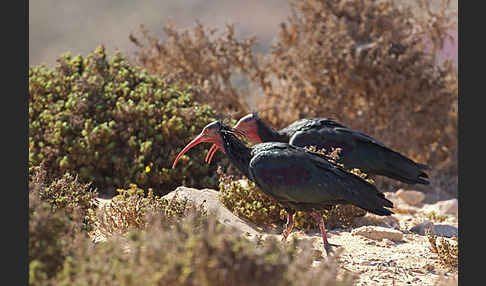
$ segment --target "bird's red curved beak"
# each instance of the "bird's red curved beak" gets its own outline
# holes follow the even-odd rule
[[[213,144],[209,151],[208,152],[207,157],[206,155],[205,162],[207,162],[209,165],[210,163],[212,159],[212,158],[216,152],[219,148],[216,144]]]
[[[248,139],[254,143],[261,143],[262,141],[258,134],[257,129],[257,125],[255,121],[247,118],[243,116],[232,129],[238,134]],[[208,152],[204,162],[210,163],[215,153],[220,149],[222,149],[215,144],[214,143]]]
[[[221,148],[222,144],[222,139],[218,136],[214,134],[209,134],[203,131],[202,133],[192,140],[189,144],[185,146],[183,150],[179,153],[174,162],[172,168],[175,168],[176,165],[181,156],[190,149],[199,144],[205,142],[209,142],[213,143],[216,147],[215,149]]]

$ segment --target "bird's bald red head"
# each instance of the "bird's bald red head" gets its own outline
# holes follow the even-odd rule
[[[190,149],[200,143],[207,142],[214,143],[217,148],[223,148],[223,142],[220,133],[223,127],[222,123],[215,121],[205,126],[201,133],[188,144],[184,148],[178,155],[175,160],[172,167],[173,169],[182,155]]]
[[[254,113],[250,113],[241,118],[237,123],[232,129],[236,133],[241,136],[245,137],[253,143],[261,143],[262,141],[258,133],[258,116]],[[214,155],[221,147],[219,147],[214,143],[208,152],[207,156],[206,156],[205,160],[209,165]]]
[[[253,143],[261,143],[262,141],[258,133],[258,118],[256,114],[252,113],[249,114],[241,118],[233,128],[237,130],[242,131],[245,135],[245,137]]]

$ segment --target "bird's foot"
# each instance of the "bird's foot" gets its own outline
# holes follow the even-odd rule
[[[282,236],[281,242],[286,242],[289,235],[290,235],[291,231],[291,229],[287,228],[283,231]]]
[[[286,242],[286,240],[288,236],[289,235],[283,234],[282,237],[281,242]]]
[[[290,234],[293,228],[293,218],[295,211],[294,211],[290,209],[286,209],[287,213],[287,221],[286,226],[282,234],[283,236],[281,241],[284,242],[285,242],[287,238]]]
[[[335,247],[334,248],[340,247],[340,245],[330,244],[332,243],[328,243],[324,245],[324,249],[326,252],[327,256],[333,255],[334,254],[334,250],[331,248]]]

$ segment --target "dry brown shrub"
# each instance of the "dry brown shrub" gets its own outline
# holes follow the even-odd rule
[[[86,232],[92,229],[93,223],[89,216],[97,207],[95,200],[96,191],[91,189],[89,184],[82,184],[74,177],[67,173],[59,178],[54,178],[45,170],[43,164],[37,167],[29,169],[29,200],[28,219],[29,239],[28,243],[29,285],[49,285],[45,282],[55,275],[62,267],[64,261],[72,251],[72,246],[75,240],[80,237],[87,237]]]
[[[152,189],[144,190],[140,188],[135,184],[131,184],[128,189],[118,189],[118,195],[112,198],[111,201],[102,206],[94,219],[98,234],[105,238],[120,234],[125,234],[133,230],[145,230],[153,219],[158,219],[170,224],[178,224],[182,218],[189,216],[195,216],[199,218],[205,217],[207,213],[202,204],[198,205],[184,198],[178,198],[176,194],[173,198],[169,199],[155,195]]]
[[[444,9],[439,15],[428,12],[424,18],[419,18],[408,9],[395,8],[392,1],[327,1],[308,0],[291,2],[294,12],[288,23],[282,24],[278,42],[274,46],[266,64],[270,76],[277,79],[270,89],[265,90],[262,107],[275,107],[259,114],[275,126],[282,127],[301,117],[325,116],[335,118],[353,128],[377,138],[391,147],[409,156],[415,160],[429,164],[437,171],[452,169],[457,161],[453,156],[457,147],[457,72],[449,61],[440,66],[435,63],[434,54],[425,52],[425,38],[432,40],[434,49],[439,49],[446,38],[446,32],[452,24]]]
[[[449,60],[438,64],[435,55],[450,37],[447,33],[458,25],[447,9],[450,1],[444,0],[439,8],[433,11],[425,0],[417,0],[421,13],[413,13],[410,7],[397,7],[392,0],[375,1],[353,0],[290,0],[292,15],[282,25],[269,54],[254,54],[255,39],[235,40],[233,26],[229,25],[222,36],[216,37],[215,30],[208,30],[198,23],[192,32],[180,31],[169,25],[164,29],[168,39],[157,40],[144,29],[142,40],[130,37],[140,48],[137,53],[137,62],[151,71],[171,74],[204,90],[198,100],[209,104],[222,115],[238,118],[250,109],[243,102],[249,91],[240,92],[231,79],[238,74],[246,77],[251,94],[261,94],[257,99],[260,116],[276,128],[281,128],[300,118],[317,116],[332,117],[354,129],[364,132],[417,161],[432,166],[431,178],[432,186],[443,189],[450,194],[457,195],[457,155],[458,77],[456,69]],[[382,189],[387,181],[380,178],[377,182]]]
[[[191,215],[176,224],[161,220],[151,220],[147,228],[133,230],[123,239],[119,236],[114,236],[103,242],[95,244],[87,240],[78,241],[72,255],[65,260],[62,269],[50,282],[54,285],[179,285],[183,286],[268,285],[292,286],[297,285],[352,285],[356,277],[350,272],[338,276],[339,266],[338,262],[339,256],[333,257],[324,263],[312,268],[313,260],[311,243],[294,240],[285,245],[273,237],[264,239],[258,246],[236,230],[219,224],[214,216],[208,216],[201,220]]]
[[[249,90],[239,90],[234,80],[237,75],[251,77],[255,82],[264,77],[251,48],[255,45],[255,37],[240,41],[236,39],[233,25],[228,24],[222,35],[217,35],[217,29],[207,29],[198,21],[192,31],[184,30],[179,30],[172,24],[165,25],[163,30],[166,36],[165,40],[155,39],[142,25],[141,36],[130,35],[130,40],[140,48],[136,54],[136,62],[150,71],[167,75],[167,77],[191,84],[200,91],[193,99],[200,102],[209,104],[222,114],[238,118],[247,113],[247,106],[244,99],[249,95]]]

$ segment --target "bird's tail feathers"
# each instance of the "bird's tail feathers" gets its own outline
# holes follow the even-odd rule
[[[385,163],[387,167],[382,175],[404,182],[408,184],[416,184],[418,183],[426,185],[431,183],[425,179],[429,178],[428,174],[424,172],[431,169],[430,167],[424,164],[417,163],[403,155],[394,151],[390,150],[386,154],[386,158]]]

